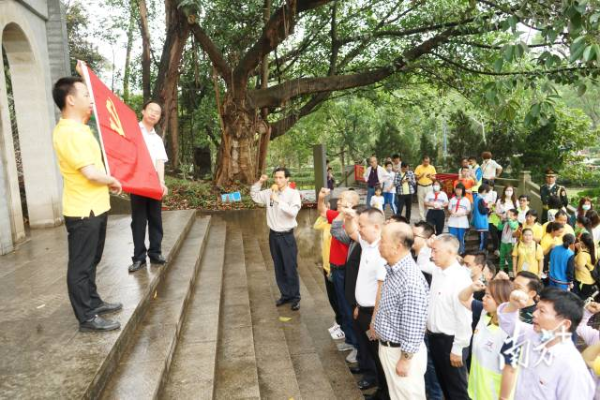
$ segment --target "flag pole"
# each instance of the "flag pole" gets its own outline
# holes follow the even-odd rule
[[[110,169],[107,156],[105,150],[102,135],[100,128],[99,119],[94,95],[88,68],[89,68],[86,63],[80,60],[77,60],[77,63],[82,73],[88,89],[90,95],[92,99],[93,111],[96,123],[98,134],[98,138],[103,156],[104,160],[104,164],[107,175],[110,175]]]

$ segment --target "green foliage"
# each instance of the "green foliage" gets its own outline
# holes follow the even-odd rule
[[[458,111],[451,116],[450,122],[452,127],[448,142],[448,150],[451,155],[451,160],[455,166],[460,165],[461,158],[472,156],[479,156],[485,147],[480,129],[475,128],[471,119],[464,111]]]
[[[74,73],[76,65],[76,60],[83,60],[95,71],[99,71],[107,66],[107,60],[98,52],[97,48],[93,43],[92,35],[90,31],[89,21],[84,8],[79,0],[76,0],[64,5],[68,6],[65,9],[71,69]]]

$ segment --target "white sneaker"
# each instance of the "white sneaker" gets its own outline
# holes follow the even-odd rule
[[[346,358],[346,361],[349,363],[356,363],[357,361],[357,349],[353,348]]]
[[[338,326],[336,330],[330,331],[330,336],[335,340],[345,339],[345,334],[342,330],[341,327]]]
[[[347,351],[353,350],[355,349],[354,346],[351,345],[344,342],[340,343],[338,343],[337,346],[338,351],[342,352]]]
[[[333,324],[329,329],[328,327],[328,331],[330,332],[330,334],[334,332],[335,330],[340,329],[340,326],[338,324],[334,322],[334,326]]]

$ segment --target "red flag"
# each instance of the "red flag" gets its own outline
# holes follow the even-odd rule
[[[125,192],[160,200],[162,196],[162,188],[140,129],[136,114],[112,92],[106,86],[92,71],[86,64],[82,69],[86,79],[87,85],[94,102],[94,112],[100,135],[100,140],[106,162],[107,172],[120,181]]]

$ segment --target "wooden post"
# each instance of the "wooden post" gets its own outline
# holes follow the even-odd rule
[[[315,184],[315,191],[316,197],[318,200],[318,195],[322,187],[327,187],[326,152],[325,146],[323,144],[313,145],[314,168]]]

